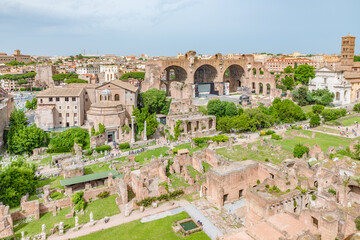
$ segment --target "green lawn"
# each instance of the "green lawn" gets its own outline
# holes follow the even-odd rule
[[[169,177],[171,181],[172,186],[175,190],[179,188],[180,187],[186,187],[190,186],[180,174],[175,173],[175,174],[170,175]]]
[[[350,126],[355,124],[355,121],[360,122],[360,116],[356,115],[358,116],[347,116],[339,119],[337,120],[345,126]]]
[[[109,167],[110,164],[106,164],[108,163],[105,161],[104,162],[100,162],[95,164],[89,165],[88,164],[85,168],[85,175],[95,173],[106,171],[109,171],[110,170]],[[99,166],[102,165],[102,167]]]
[[[161,147],[143,152],[140,153],[135,156],[135,161],[141,163],[139,164],[143,164],[144,162],[144,158],[146,158],[150,160],[152,156],[159,157],[160,157],[161,153],[163,156],[167,155],[167,153],[170,148],[168,147]]]
[[[14,231],[19,240],[21,237],[21,232],[24,231],[26,237],[35,235],[41,232],[41,228],[42,224],[46,224],[47,233],[49,233],[50,229],[54,227],[54,224],[61,222],[64,222],[64,227],[70,227],[70,228],[75,226],[75,218],[66,219],[65,215],[71,212],[71,207],[66,207],[59,212],[56,217],[53,217],[53,213],[49,212],[41,215],[40,220],[34,220],[28,223],[25,223],[21,220],[15,222]],[[115,199],[118,195],[113,195],[103,199],[95,200],[86,207],[84,215],[79,215],[79,224],[83,224],[90,221],[89,216],[90,212],[93,212],[94,219],[96,220],[104,218],[106,216],[112,216],[121,212],[116,204]]]
[[[62,176],[57,176],[59,177],[54,177],[43,180],[38,181],[37,188],[38,188],[42,187],[46,185],[50,185],[51,187],[51,189],[59,188],[63,188],[60,184],[60,180],[62,180],[65,178]]]
[[[135,221],[124,224],[98,232],[77,238],[77,239],[82,240],[114,239],[149,240],[175,240],[179,239],[194,240],[206,240],[211,239],[203,232],[198,232],[185,237],[183,237],[179,234],[177,234],[172,230],[172,226],[174,222],[184,219],[188,218],[190,216],[185,212],[183,212],[178,214],[153,221],[145,223],[141,223],[140,220]]]
[[[344,137],[337,136],[325,134],[326,133],[316,133],[315,138],[308,138],[289,136],[289,137],[279,141],[274,141],[274,145],[281,145],[283,150],[287,151],[292,153],[294,148],[296,144],[308,144],[311,146],[316,145],[320,145],[321,149],[325,152],[327,152],[329,147],[331,146],[338,147],[340,144],[345,147],[349,146],[349,144],[353,141],[355,141],[355,139],[351,139]],[[311,137],[311,131],[304,130],[300,130],[297,132],[302,132],[307,135]],[[289,135],[289,131],[287,134]]]
[[[266,161],[266,159],[270,160],[277,164],[286,159],[291,157],[292,155],[286,152],[282,151],[280,154],[276,152],[271,148],[267,146],[260,146],[260,142],[259,141],[257,142],[258,150],[254,151],[250,149],[253,144],[248,144],[248,149],[244,149],[239,145],[233,146],[233,150],[229,150],[225,148],[216,149],[216,152],[220,155],[228,158],[235,161],[242,161],[250,159],[252,160],[261,161]]]
[[[191,176],[195,179],[197,174],[198,175],[199,175],[201,178],[202,174],[196,170],[191,166],[187,166],[187,168]]]
[[[201,144],[195,148],[191,148],[191,143],[184,143],[186,144],[181,144],[174,147],[177,149],[188,149],[191,156],[194,152],[199,151],[207,147],[208,145],[208,143],[205,143]]]

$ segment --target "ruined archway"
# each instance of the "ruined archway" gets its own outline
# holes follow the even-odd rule
[[[213,66],[206,64],[201,66],[195,71],[194,76],[194,83],[209,83],[214,82],[214,81],[217,76],[217,70]]]
[[[185,82],[187,79],[187,73],[185,69],[179,66],[173,65],[171,65],[164,69],[164,70],[161,75],[161,86],[164,84],[166,87],[166,92],[167,96],[170,96],[171,93],[170,84],[173,81],[181,82]]]
[[[261,83],[259,83],[259,94],[263,94],[263,84]]]
[[[223,78],[224,83],[225,82],[229,82],[229,91],[231,92],[235,92],[239,89],[237,88],[242,86],[241,79],[245,72],[243,68],[239,65],[235,65],[235,64],[230,66],[225,70]]]
[[[270,95],[271,91],[271,86],[268,82],[268,84],[266,84],[267,88],[267,93],[266,91],[267,95]]]

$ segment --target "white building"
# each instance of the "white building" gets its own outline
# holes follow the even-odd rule
[[[350,104],[351,84],[347,81],[345,79],[342,71],[335,71],[327,67],[323,66],[315,70],[315,79],[310,79],[309,86],[310,91],[321,89],[327,89],[335,94],[335,97],[333,103],[336,105],[341,105]]]
[[[79,67],[76,69],[76,73],[80,75],[81,74],[99,74],[100,72],[100,66],[98,65],[89,65],[87,66],[83,66]]]
[[[100,72],[103,73],[104,73],[104,81],[107,82],[108,82],[119,79],[118,78],[118,65],[100,65]]]

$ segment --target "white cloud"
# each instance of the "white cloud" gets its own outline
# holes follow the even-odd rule
[[[60,26],[50,26],[55,21],[59,21],[55,25],[67,24],[67,27],[82,29],[91,28],[106,28],[122,30],[131,29],[135,26],[137,28],[150,26],[166,19],[166,17],[193,4],[200,0],[2,0],[0,11],[0,15],[6,15],[15,18],[20,18],[24,14],[32,18],[44,18],[44,27],[48,30],[52,28],[56,29]],[[50,20],[49,24],[45,23]]]

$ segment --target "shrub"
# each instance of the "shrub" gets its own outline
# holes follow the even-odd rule
[[[121,143],[123,144],[119,144],[119,149],[126,149],[130,148],[130,144],[128,143]]]
[[[309,152],[309,148],[301,144],[297,144],[294,148],[293,155],[294,153],[294,157],[301,158],[304,154]]]
[[[310,119],[310,121],[309,124],[310,122],[310,127],[315,127],[320,125],[321,121],[321,119],[319,115],[317,114],[313,115]]]
[[[169,196],[170,198],[174,198],[179,196],[183,194],[185,192],[182,190],[177,190],[175,191],[170,193]]]
[[[313,193],[311,197],[313,201],[315,201],[317,197],[316,197],[315,193],[314,195]]]
[[[354,220],[355,222],[356,228],[359,232],[360,230],[360,217],[358,217]]]
[[[274,135],[273,133],[271,139],[277,140],[281,140],[282,138],[278,135],[274,133]]]
[[[109,196],[111,194],[107,191],[105,191],[100,193],[96,196],[99,198],[105,198]]]
[[[258,178],[257,183],[258,184],[260,184],[260,180]]]
[[[321,114],[321,113],[324,109],[325,107],[322,105],[315,105],[313,106],[312,107],[312,112],[315,114]]]
[[[266,135],[271,135],[275,133],[276,132],[272,130],[268,130],[267,132],[266,130]]]
[[[353,108],[354,111],[359,112],[360,112],[360,103],[356,104],[355,104]]]
[[[87,155],[91,155],[92,154],[94,150],[97,150],[95,151],[99,153],[102,152],[109,151],[111,150],[111,146],[107,145],[101,145],[103,146],[99,146],[93,149],[90,149],[87,153]]]
[[[169,200],[169,195],[167,194],[163,194],[158,197],[157,198],[158,202],[159,201],[165,200],[165,201]]]
[[[51,153],[51,152],[55,153],[66,152],[71,152],[73,149],[74,142],[77,142],[76,143],[84,148],[88,147],[89,141],[89,131],[78,127],[76,128],[72,128],[62,132],[52,137],[49,144],[49,148],[47,152]]]
[[[334,189],[330,188],[328,189],[328,193],[330,193],[334,195],[336,195],[336,191]]]
[[[76,211],[80,211],[86,207],[86,203],[83,198],[83,196],[84,192],[82,191],[75,193],[71,196],[71,201],[73,202],[74,206],[74,210]]]
[[[172,149],[173,154],[177,154],[179,149],[173,148],[175,149]]]
[[[335,120],[346,115],[347,112],[346,109],[342,108],[338,108],[340,109],[324,109],[321,114],[325,121],[328,121]]]

